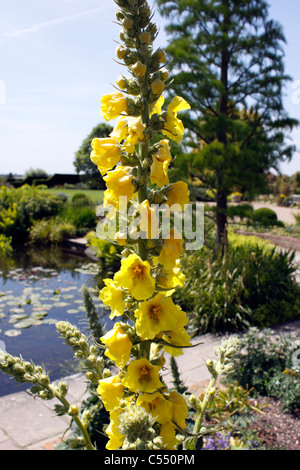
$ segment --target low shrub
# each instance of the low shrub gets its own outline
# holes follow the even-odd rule
[[[88,207],[92,206],[92,202],[86,194],[82,193],[75,193],[72,197],[71,201],[73,206],[78,207]]]
[[[107,241],[98,237],[95,232],[87,232],[86,237],[88,244],[92,249],[95,255],[98,259],[102,261],[105,266],[109,266],[112,268],[118,268],[120,264],[120,254],[122,249],[119,245],[115,244],[114,245],[111,241]]]
[[[12,241],[13,240],[9,237],[4,236],[6,235],[1,234],[0,235],[0,258],[11,255],[13,251],[11,243]]]
[[[293,356],[299,347],[299,334],[276,335],[274,331],[267,329],[260,330],[252,326],[247,333],[240,338],[242,347],[234,356],[233,365],[233,371],[227,380],[236,381],[243,387],[249,387],[253,388],[253,394],[257,395],[274,397],[280,399],[284,411],[292,411],[300,408],[300,383],[298,373],[292,373],[294,367],[293,360]]]
[[[278,220],[276,212],[269,208],[260,208],[256,210],[252,214],[251,218],[253,225],[261,226],[266,227],[281,226],[285,226],[282,222]]]
[[[56,195],[52,194],[44,190],[26,185],[19,188],[0,187],[0,213],[5,215],[3,218],[1,214],[0,232],[8,236],[12,236],[13,242],[23,241],[26,240],[29,228],[38,220],[55,216],[63,209],[64,201]]]
[[[39,244],[43,245],[54,244],[59,244],[63,242],[65,238],[75,236],[76,232],[75,226],[68,222],[63,222],[60,218],[56,218],[44,219],[36,222],[30,229],[29,234],[29,240],[31,244]]]
[[[61,218],[65,221],[70,223],[76,227],[78,234],[83,234],[88,230],[95,227],[97,222],[96,213],[95,209],[88,207],[82,206],[75,207],[71,204],[72,205],[68,205],[61,215]]]
[[[236,235],[229,238],[229,246],[226,255],[223,259],[215,259],[213,252],[204,246],[202,250],[190,253],[182,259],[183,269],[186,279],[184,287],[174,294],[177,301],[190,317],[190,331],[193,335],[221,331],[238,331],[245,330],[250,326],[269,327],[280,322],[298,317],[300,312],[300,288],[295,279],[294,252],[278,252],[275,247],[258,238]]]

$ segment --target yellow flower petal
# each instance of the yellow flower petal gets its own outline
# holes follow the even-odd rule
[[[127,99],[123,95],[123,94],[119,92],[109,94],[105,95],[101,98],[101,112],[105,120],[109,121],[118,117],[123,112],[127,113]]]
[[[171,421],[173,416],[173,404],[169,401],[164,398],[162,394],[156,392],[155,397],[148,401],[148,397],[152,396],[144,394],[140,397],[140,404],[145,408],[147,412],[151,414],[156,421],[161,424]]]
[[[119,431],[119,418],[123,410],[119,408],[117,408],[110,412],[110,421],[109,425],[106,429],[105,431],[109,438],[109,440],[107,444],[106,445],[106,449],[111,450],[116,450],[122,447],[125,437]]]
[[[104,175],[110,170],[116,166],[120,159],[121,154],[121,150],[116,140],[112,138],[94,138],[91,144],[92,148],[91,156],[91,160],[98,168],[101,174]]]
[[[104,279],[105,287],[100,292],[99,296],[103,303],[111,308],[111,313],[109,318],[113,319],[114,317],[123,315],[125,307],[124,298],[124,293],[120,287],[113,280],[109,279]]]
[[[166,450],[173,450],[177,449],[179,442],[176,437],[176,431],[174,426],[171,422],[167,422],[162,424],[160,432],[160,435],[162,439],[163,443],[163,448]]]
[[[157,262],[166,267],[172,268],[176,266],[177,259],[179,259],[183,251],[182,245],[184,241],[178,233],[172,228],[168,234],[164,236],[163,241],[163,245],[160,253],[157,258]]]
[[[132,182],[132,175],[130,172],[131,168],[129,167],[119,166],[113,170],[108,172],[106,176],[103,178],[106,183],[107,187],[112,194],[114,199],[117,200],[121,197],[127,197],[128,201],[136,191],[136,189]]]
[[[170,185],[167,192],[166,197],[167,195],[167,203],[171,208],[173,205],[173,210],[177,209],[176,208],[176,205],[179,205],[182,211],[184,211],[189,203],[189,191],[188,186],[185,182],[181,181],[178,181]]]
[[[181,309],[180,307],[175,305],[170,297],[167,297],[160,293],[152,299],[141,303],[138,309],[135,310],[135,316],[137,320],[135,325],[137,333],[143,341],[155,338],[161,331],[166,331],[174,329],[178,321]]]
[[[168,169],[170,163],[172,159],[170,151],[169,142],[168,140],[163,140],[159,141],[160,147],[158,151],[152,155],[153,162],[150,168],[150,179],[152,184],[155,184],[160,187],[164,186],[169,184]]]
[[[183,396],[176,391],[174,390],[167,397],[169,401],[172,405],[172,421],[173,421],[177,424],[183,429],[185,429],[186,425],[186,420],[188,416],[188,407],[186,401]]]
[[[163,134],[167,135],[170,138],[175,141],[179,144],[181,142],[184,132],[184,127],[181,120],[177,119],[177,113],[180,111],[186,110],[191,108],[189,104],[182,98],[177,96],[173,100],[169,105],[167,109],[167,116],[165,124],[165,128],[163,130]]]
[[[121,262],[121,269],[116,273],[114,277],[114,281],[120,286],[124,288],[129,290],[130,294],[137,300],[143,300],[148,298],[152,296],[154,292],[155,288],[155,280],[151,277],[150,265],[148,261],[143,261],[139,256],[135,254],[130,254],[127,258],[123,258]]]
[[[124,387],[120,378],[118,375],[115,375],[105,379],[101,380],[97,388],[97,392],[100,396],[107,411],[111,411],[120,405],[120,401],[123,397],[124,391]]]
[[[140,392],[144,392],[151,393],[164,386],[159,379],[159,372],[160,368],[158,366],[154,366],[145,358],[141,359],[135,360],[130,362],[127,371],[126,375],[122,381],[123,385],[135,393]]]
[[[108,349],[105,351],[105,355],[114,361],[117,367],[122,369],[126,364],[129,361],[132,347],[132,343],[128,334],[125,332],[120,323],[116,323],[113,329],[108,332],[102,337],[100,339],[105,345]]]

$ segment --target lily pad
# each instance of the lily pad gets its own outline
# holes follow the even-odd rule
[[[30,318],[17,322],[14,326],[14,328],[21,329],[29,328],[33,323],[32,318]]]
[[[75,314],[79,312],[79,309],[69,309],[68,308],[67,313],[71,314]]]
[[[4,331],[4,334],[9,337],[15,337],[20,335],[21,333],[21,331],[17,330],[11,330],[13,329]]]
[[[58,308],[66,307],[70,305],[70,303],[66,302],[56,302],[55,305],[55,307],[60,307]]]
[[[19,314],[15,314],[15,317],[18,321],[23,320],[29,317],[28,316],[26,313],[21,313]]]

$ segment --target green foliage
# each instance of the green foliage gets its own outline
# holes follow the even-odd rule
[[[62,243],[66,238],[70,237],[75,236],[76,232],[76,227],[70,223],[62,221],[59,217],[54,217],[56,218],[45,219],[35,222],[29,231],[29,240],[31,244],[38,244],[45,245],[52,244],[56,245]]]
[[[12,249],[11,241],[12,241],[10,237],[6,237],[5,235],[1,234],[0,235],[0,258],[3,257],[5,257],[11,255],[13,250]]]
[[[95,232],[89,232],[86,236],[87,241],[89,245],[93,250],[96,257],[103,262],[103,267],[108,266],[111,268],[118,268],[120,264],[120,255],[122,248],[118,245],[106,240],[99,238]]]
[[[92,204],[92,203],[88,196],[84,193],[76,193],[72,196],[71,201],[74,207],[82,207],[91,206]]]
[[[30,228],[35,222],[44,218],[55,216],[61,211],[64,203],[61,198],[44,190],[25,185],[18,189],[5,187],[0,187],[0,231],[8,236],[12,236],[13,242],[26,239]]]
[[[281,399],[283,410],[288,411],[299,409],[300,405],[300,388],[299,375],[286,372],[294,367],[292,360],[293,355],[299,347],[299,335],[294,334],[278,335],[273,331],[269,329],[264,329],[260,331],[258,328],[250,328],[248,332],[240,338],[242,343],[242,349],[234,355],[234,366],[233,371],[227,380],[236,380],[243,387],[249,387],[253,388],[253,393],[260,395],[275,397]]]
[[[48,178],[49,176],[45,170],[39,168],[35,169],[31,168],[28,170],[27,170],[24,176],[24,179],[31,177],[31,178],[38,179]]]
[[[284,226],[284,224],[278,220],[276,212],[269,208],[259,208],[253,212],[252,217],[251,217],[253,225],[256,225],[265,227],[280,226]]]
[[[252,197],[267,187],[266,174],[270,168],[277,167],[281,161],[292,158],[295,147],[289,144],[287,137],[291,130],[298,125],[298,121],[289,117],[283,107],[283,86],[292,79],[284,73],[284,47],[285,39],[281,26],[269,18],[269,8],[266,0],[157,0],[159,12],[167,18],[167,29],[169,40],[167,51],[170,61],[172,90],[191,104],[193,112],[183,116],[182,120],[187,131],[185,145],[192,149],[187,157],[190,175],[200,179],[205,187],[216,190],[217,216],[217,244],[223,254],[226,240],[227,197],[236,188]]]
[[[201,250],[188,254],[183,260],[183,269],[186,279],[184,286],[175,293],[176,300],[188,314],[190,319],[190,327],[192,334],[221,331],[237,331],[252,326],[268,327],[283,321],[295,318],[300,314],[300,288],[295,280],[294,252],[279,252],[273,246],[258,238],[230,235],[228,250],[224,259],[215,258],[213,252],[205,247]]]
[[[75,206],[71,204],[66,207],[61,215],[63,219],[76,227],[78,234],[82,234],[91,228],[95,226],[97,221],[96,217],[96,213],[95,209],[91,207],[81,206]]]

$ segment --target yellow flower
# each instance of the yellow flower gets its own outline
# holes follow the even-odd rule
[[[115,139],[111,138],[94,138],[91,144],[92,148],[91,157],[92,162],[97,166],[101,174],[104,175],[110,170],[116,166],[120,159],[121,154],[121,150],[118,144]]]
[[[118,141],[119,143],[123,141],[127,137],[128,133],[128,127],[127,118],[122,116],[117,122],[116,126],[110,134],[110,136]]]
[[[127,107],[127,99],[119,92],[115,92],[110,94],[104,95],[101,99],[101,112],[105,120],[109,121],[118,117],[123,112],[127,113],[128,108]]]
[[[107,444],[106,445],[106,449],[111,450],[116,450],[122,447],[125,437],[119,431],[119,425],[120,427],[119,418],[120,416],[123,411],[121,408],[117,408],[110,412],[110,421],[109,425],[106,429],[105,431],[109,438],[109,440]]]
[[[164,398],[162,394],[157,392],[153,394],[143,394],[139,397],[137,401],[137,406],[139,404],[145,408],[147,412],[151,414],[156,421],[161,424],[172,420],[173,412],[173,404]]]
[[[165,341],[171,345],[175,346],[177,347],[168,346],[164,345],[164,348],[166,352],[173,356],[178,356],[183,354],[183,350],[179,346],[186,347],[191,346],[190,339],[190,337],[185,328],[181,327],[174,329],[174,330],[166,332],[165,333],[162,337]]]
[[[165,123],[165,127],[163,133],[173,140],[179,144],[181,142],[184,132],[184,127],[181,120],[177,119],[177,113],[180,111],[186,110],[191,108],[189,104],[181,97],[177,96],[173,100],[168,106],[167,111],[167,115]]]
[[[154,392],[158,389],[163,386],[159,378],[159,367],[151,364],[146,358],[130,361],[127,371],[126,375],[122,381],[123,385],[135,393],[139,392],[143,392],[150,393]]]
[[[119,204],[119,203],[118,199],[110,189],[108,189],[104,192],[103,201],[103,207],[105,208],[109,208],[110,210],[106,217],[110,219],[112,219],[115,217],[116,213],[116,209],[118,208]]]
[[[167,192],[166,197],[167,195],[167,203],[170,207],[173,206],[173,209],[176,209],[176,205],[180,206],[182,211],[183,211],[187,208],[185,206],[189,204],[189,191],[188,186],[185,182],[181,181],[178,181],[170,185]]]
[[[135,316],[137,320],[135,325],[137,334],[139,335],[142,340],[148,340],[153,338],[163,331],[173,330],[177,324],[179,312],[182,311],[180,307],[175,305],[170,297],[167,297],[160,293],[158,293],[153,299],[141,303],[138,309],[135,310]]]
[[[168,172],[168,168],[172,158],[170,151],[169,142],[168,140],[163,140],[159,142],[160,146],[159,150],[154,154],[152,155],[153,159],[153,162],[150,169],[150,179],[152,184],[155,184],[160,187],[169,184]]]
[[[123,146],[124,150],[129,153],[133,153],[135,149],[135,145],[144,140],[144,131],[146,127],[142,122],[141,117],[121,117],[118,121],[114,129],[111,133],[110,136],[120,143],[126,139]]]
[[[157,285],[161,288],[169,290],[164,294],[167,296],[172,295],[176,287],[182,287],[184,283],[185,279],[185,275],[182,273],[181,269],[180,260],[178,259],[175,266],[170,268],[164,266],[160,273],[157,277]]]
[[[150,116],[152,116],[154,114],[160,114],[162,110],[162,106],[163,106],[165,100],[163,95],[161,95],[157,101],[154,104],[150,105]]]
[[[172,405],[172,421],[179,425],[181,429],[185,429],[186,425],[186,420],[188,416],[188,409],[186,401],[183,396],[176,391],[174,390],[167,397],[169,401]]]
[[[177,259],[179,259],[183,251],[182,245],[184,241],[178,233],[172,228],[168,234],[163,239],[163,245],[161,251],[159,255],[155,260],[162,265],[171,268],[175,267]]]
[[[160,434],[161,437],[163,442],[163,448],[166,450],[175,450],[178,446],[179,442],[177,438],[176,437],[176,430],[174,426],[170,420],[169,422],[163,423],[161,427]]]
[[[108,349],[105,351],[105,355],[114,361],[117,367],[123,369],[127,362],[129,361],[132,347],[132,343],[128,334],[124,330],[119,322],[115,324],[113,329],[108,332],[102,337],[100,339],[105,345]]]
[[[120,287],[114,281],[110,279],[104,279],[105,287],[100,292],[99,296],[103,303],[111,308],[111,313],[109,316],[110,319],[123,315],[125,307],[124,298],[124,293]]]
[[[132,182],[132,174],[130,173],[131,167],[118,166],[113,170],[108,172],[106,176],[105,175],[103,179],[105,180],[107,187],[110,191],[112,195],[114,200],[118,200],[122,196],[127,197],[128,201],[136,191],[136,189]]]
[[[120,378],[118,375],[115,375],[99,381],[99,384],[97,388],[97,392],[100,396],[107,411],[112,411],[120,405],[120,401],[123,397],[124,393],[124,387]]]
[[[141,116],[136,118],[134,117],[129,117],[127,120],[128,132],[128,136],[126,141],[124,145],[124,149],[129,153],[133,153],[135,149],[135,145],[144,140],[144,131],[146,127],[143,123],[141,117]]]
[[[145,235],[148,240],[152,239],[156,239],[159,235],[160,231],[159,226],[159,221],[155,209],[151,207],[148,199],[147,199],[140,204],[139,203],[137,210],[140,214],[141,218],[139,225],[140,230],[145,233]]]
[[[136,254],[132,254],[125,258],[121,259],[121,269],[115,274],[114,279],[117,284],[122,287],[129,290],[131,295],[138,300],[144,300],[152,296],[155,290],[155,281],[151,275],[149,262],[143,260]]]

